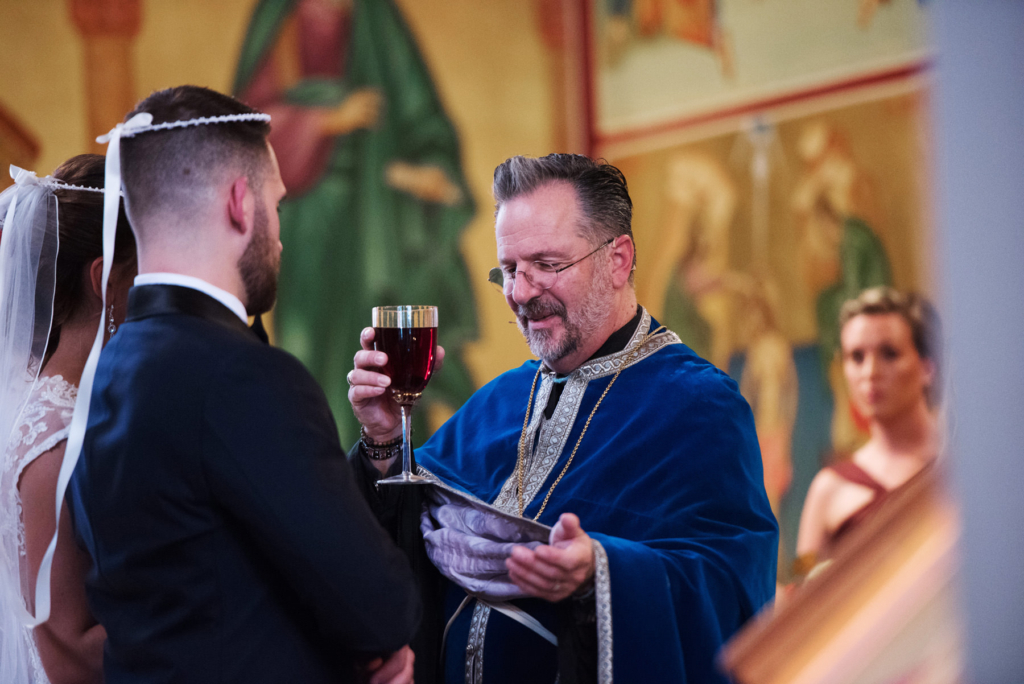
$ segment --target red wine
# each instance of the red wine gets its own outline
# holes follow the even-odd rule
[[[375,328],[374,349],[386,353],[389,360],[382,371],[393,380],[390,386],[393,392],[418,395],[425,389],[432,374],[436,349],[436,327],[407,328],[391,327]]]

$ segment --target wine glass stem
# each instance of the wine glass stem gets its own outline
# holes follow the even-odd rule
[[[407,474],[411,473],[411,406],[402,405],[400,405],[403,433],[403,472]]]

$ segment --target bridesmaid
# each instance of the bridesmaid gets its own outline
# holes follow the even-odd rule
[[[938,318],[932,306],[917,295],[900,293],[888,287],[871,288],[843,305],[840,316],[842,365],[851,400],[869,427],[869,440],[848,459],[839,459],[819,472],[811,483],[802,513],[797,543],[798,568],[810,569],[815,562],[827,559],[840,539],[875,512],[885,499],[932,463],[938,455],[941,442],[939,424],[935,409],[938,402],[939,370]]]

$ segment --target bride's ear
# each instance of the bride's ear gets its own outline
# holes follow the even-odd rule
[[[102,300],[102,281],[103,261],[103,257],[98,257],[89,264],[88,268],[89,280],[93,294],[98,298]]]

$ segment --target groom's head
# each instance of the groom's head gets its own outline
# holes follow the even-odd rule
[[[239,293],[251,315],[269,310],[275,300],[280,256],[279,228],[276,207],[285,193],[276,159],[267,139],[270,127],[264,120],[203,124],[141,133],[121,141],[122,172],[127,211],[139,244],[140,267],[153,263],[157,269],[171,268],[180,263],[195,264],[200,275],[215,267],[240,284]],[[229,96],[198,86],[182,86],[152,93],[127,115],[126,121],[143,111],[152,114],[154,124],[251,113],[255,110]]]

